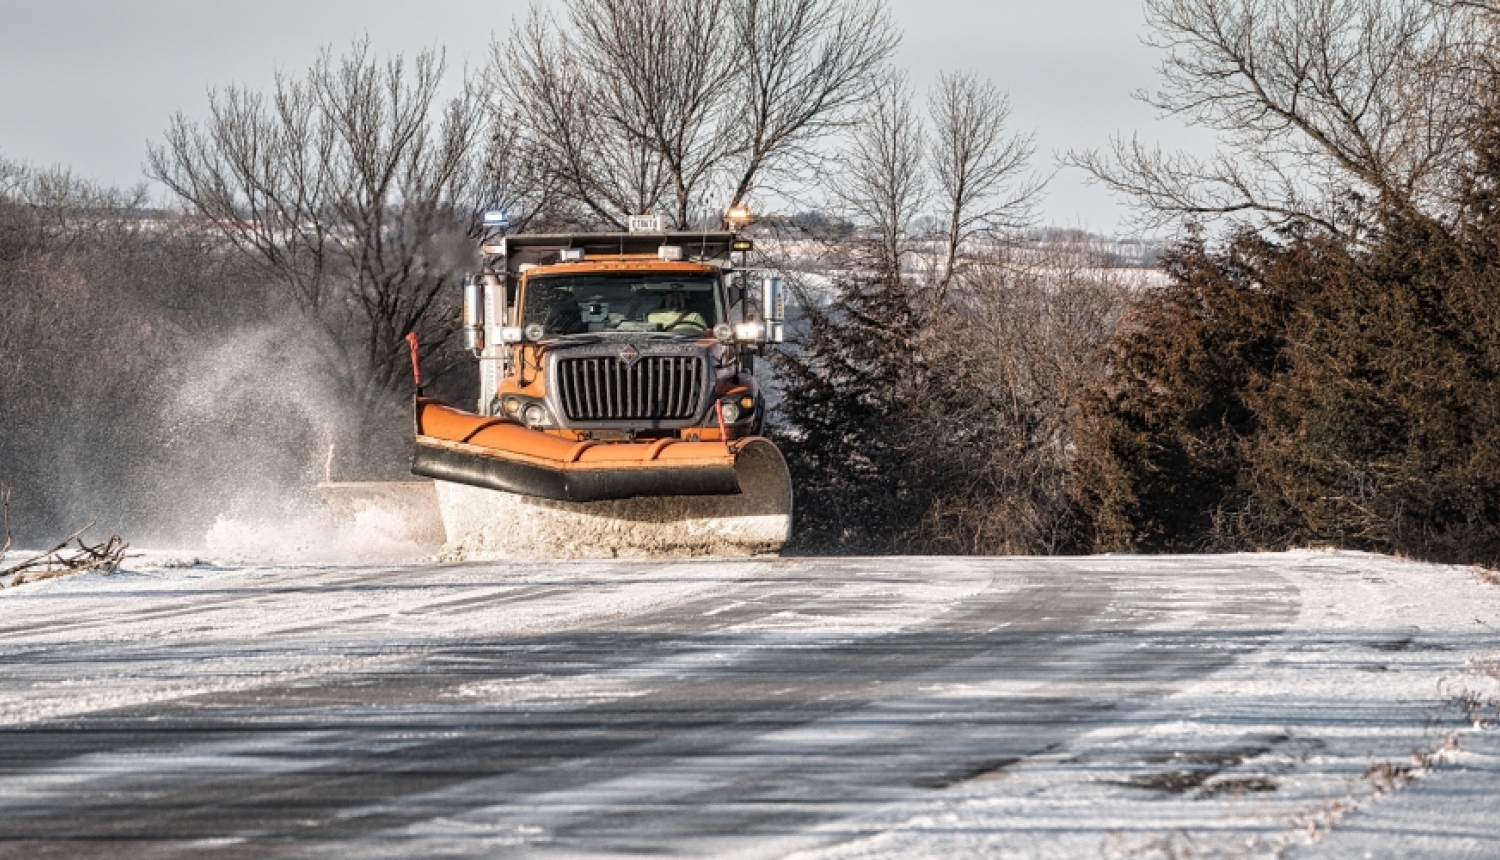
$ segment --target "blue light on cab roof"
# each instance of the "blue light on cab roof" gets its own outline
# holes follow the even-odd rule
[[[509,225],[508,213],[502,209],[489,209],[484,212],[482,220],[483,225],[487,227],[504,227]]]

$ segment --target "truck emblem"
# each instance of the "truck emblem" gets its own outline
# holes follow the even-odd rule
[[[634,346],[627,344],[620,349],[618,355],[621,361],[628,365],[633,365],[639,357],[640,353]]]

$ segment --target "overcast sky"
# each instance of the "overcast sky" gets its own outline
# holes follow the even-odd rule
[[[296,73],[306,68],[322,44],[342,46],[367,33],[377,50],[409,53],[428,46],[444,46],[453,64],[483,64],[493,35],[503,35],[528,6],[526,0],[263,0],[233,3],[217,0],[0,0],[0,155],[35,164],[68,166],[81,176],[125,186],[141,181],[147,140],[157,140],[174,110],[202,116],[208,86],[234,82],[266,87],[277,68]],[[916,89],[923,94],[939,70],[967,70],[989,78],[1011,94],[1016,128],[1035,130],[1039,147],[1036,168],[1053,172],[1056,151],[1103,146],[1112,134],[1136,132],[1174,146],[1187,139],[1181,130],[1130,98],[1131,91],[1154,86],[1155,51],[1142,45],[1143,15],[1136,0],[888,0],[904,40],[896,63],[909,69]],[[1080,176],[1064,170],[1053,179],[1043,215],[1052,224],[1114,232],[1126,210],[1101,189],[1087,187]]]

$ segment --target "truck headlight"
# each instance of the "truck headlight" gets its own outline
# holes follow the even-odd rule
[[[545,409],[539,403],[532,403],[525,406],[521,411],[521,417],[526,426],[532,428],[541,427],[547,423],[547,417]]]
[[[744,420],[753,414],[755,407],[755,400],[753,396],[747,394],[734,397],[725,398],[720,403],[720,412],[725,423],[729,424]]]

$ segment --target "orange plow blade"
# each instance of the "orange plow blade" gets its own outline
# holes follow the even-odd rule
[[[634,443],[573,442],[529,429],[507,420],[474,415],[426,399],[418,401],[414,474],[434,478],[447,541],[444,555],[451,558],[566,558],[754,555],[779,552],[789,536],[792,502],[790,477],[780,452],[768,439],[752,438],[730,442],[691,442],[668,439]]]
[[[413,473],[434,479],[558,501],[583,502],[674,495],[729,495],[741,492],[735,474],[736,451],[722,442],[687,442],[668,439],[637,443],[572,442],[530,429],[504,419],[483,417],[428,401],[419,401]]]

